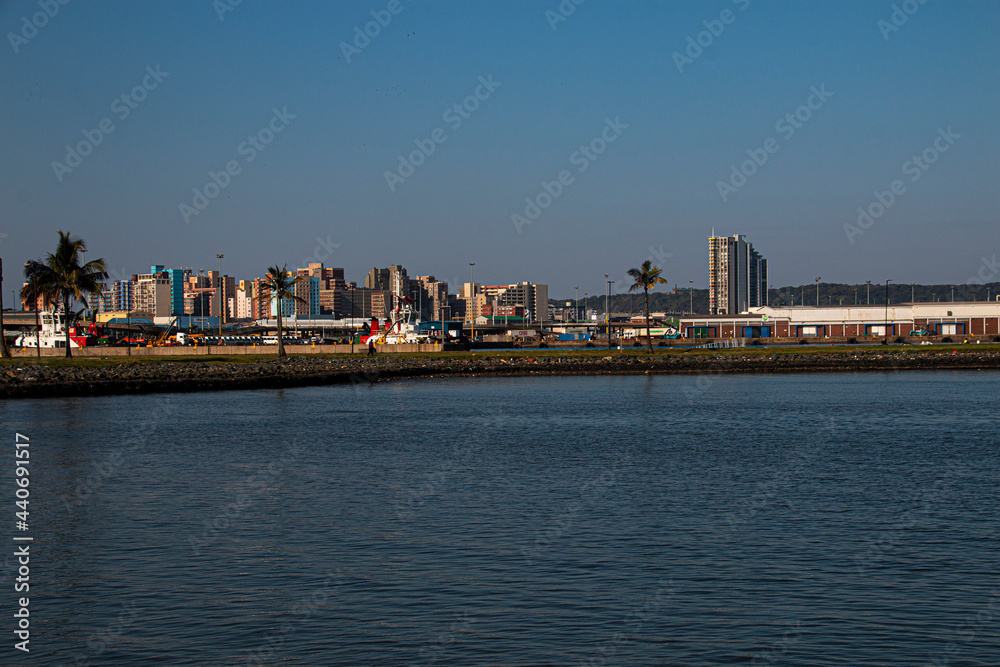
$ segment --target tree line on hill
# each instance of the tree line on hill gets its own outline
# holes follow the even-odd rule
[[[981,284],[939,284],[933,285],[889,283],[888,296],[890,304],[915,302],[973,301],[996,301],[1000,293],[1000,282]],[[819,282],[819,302],[821,306],[840,305],[884,305],[886,301],[886,283],[855,284],[827,283]],[[709,298],[707,289],[690,289],[678,287],[675,292],[649,292],[649,307],[651,312],[664,312],[674,315],[708,313]],[[817,305],[817,283],[769,289],[769,304],[774,307]],[[643,294],[618,293],[610,295],[610,312],[640,314],[644,312]],[[602,294],[579,298],[580,313],[590,309],[605,313],[605,296]],[[570,299],[550,299],[550,305],[561,308],[573,308],[574,300]]]

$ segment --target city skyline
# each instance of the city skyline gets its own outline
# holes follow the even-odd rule
[[[744,0],[678,5],[513,2],[478,6],[384,2],[322,5],[179,2],[89,6],[56,3],[47,15],[36,1],[0,3],[0,73],[5,81],[0,111],[15,131],[0,137],[6,160],[0,170],[0,254],[11,263],[45,255],[57,226],[84,238],[114,273],[129,275],[172,257],[173,266],[213,268],[215,253],[225,254],[226,274],[255,277],[276,260],[298,267],[307,257],[359,277],[372,266],[403,265],[453,284],[468,281],[468,262],[484,285],[523,279],[549,285],[553,296],[604,290],[603,273],[610,273],[620,294],[625,271],[651,257],[673,285],[707,287],[703,240],[712,234],[746,234],[771,259],[771,285],[798,285],[821,275],[833,282],[879,281],[963,283],[995,258],[998,198],[991,176],[1000,133],[991,115],[1000,94],[992,83],[1000,52],[992,37],[1000,9],[986,2],[923,3],[833,2],[788,5]]]

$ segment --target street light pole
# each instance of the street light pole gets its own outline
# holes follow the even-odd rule
[[[822,278],[818,277],[814,280],[816,281],[817,293],[817,307],[819,307],[820,303],[820,295],[819,284],[821,279]]]
[[[610,325],[610,316],[609,303],[611,287],[615,280],[607,280],[606,307],[606,326],[608,337],[608,346],[610,351],[612,344],[612,339]],[[607,279],[608,274],[604,274]]]
[[[608,339],[608,349],[611,349],[610,335],[609,314],[609,300],[610,284],[608,281],[606,288],[606,302],[605,306],[606,314],[606,332]],[[604,274],[606,280],[607,282],[608,277],[607,273]]]
[[[886,279],[885,311],[885,338],[883,344],[888,344],[887,340],[888,338],[889,325],[888,321],[889,287],[889,283],[893,279]]]
[[[223,254],[218,254],[216,255],[219,260],[219,284],[218,288],[219,298],[219,328],[218,328],[220,339],[222,334],[223,310],[224,307],[223,302],[223,291],[222,264]]]
[[[689,314],[692,315],[694,314],[693,307],[693,280],[689,280],[689,310],[690,310]]]
[[[575,286],[575,304],[574,313],[575,315],[574,320],[579,323],[580,317],[579,307],[578,292],[579,286]]]
[[[866,280],[867,290],[867,305],[870,305],[870,288],[871,282],[870,280]]]
[[[472,340],[474,340],[475,334],[474,335],[475,313],[475,294],[474,271],[475,262],[470,262],[470,312],[470,319],[472,336]]]

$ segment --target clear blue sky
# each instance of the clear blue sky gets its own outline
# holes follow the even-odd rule
[[[152,264],[216,268],[216,253],[225,253],[224,272],[249,279],[275,262],[298,266],[311,255],[361,281],[369,267],[402,263],[412,275],[430,273],[451,282],[469,280],[469,262],[476,262],[476,281],[493,283],[529,280],[548,284],[554,297],[603,292],[604,272],[616,279],[651,255],[672,283],[706,286],[708,234],[744,233],[770,261],[773,286],[823,281],[963,282],[1000,249],[998,230],[1000,3],[952,0],[785,2],[715,0],[703,2],[583,2],[565,21],[553,22],[560,2],[400,2],[398,14],[387,14],[390,2],[243,2],[221,16],[211,1],[69,2],[35,31],[28,27],[40,4],[0,1],[0,155],[0,247],[8,281],[18,278],[12,268],[53,248],[58,227],[82,237],[118,273],[142,272]],[[718,184],[771,137],[776,151],[724,202]],[[180,208],[232,160],[240,172],[188,223]],[[851,242],[845,228],[897,179],[905,189],[880,217]],[[572,180],[533,223],[517,228],[512,219],[565,169]],[[445,140],[407,177],[390,188],[385,175],[439,127]],[[91,132],[105,119],[115,128],[69,173],[52,167]],[[905,164],[950,127],[954,137],[915,182]],[[775,123],[809,101],[811,89],[832,92],[791,135]],[[342,45],[373,20],[372,11],[392,18],[364,48],[345,56]],[[271,123],[274,109],[292,114],[261,152],[239,145]],[[628,127],[604,133],[614,141],[591,160],[573,152],[599,138],[609,118]],[[477,92],[480,77],[496,81],[461,119],[444,112]],[[708,47],[679,70],[674,58],[708,27],[722,34],[699,36]],[[888,33],[895,4],[912,10],[898,29]],[[147,82],[132,110],[119,100]]]

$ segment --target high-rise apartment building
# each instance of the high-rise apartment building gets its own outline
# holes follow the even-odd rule
[[[400,265],[391,265],[385,269],[372,268],[366,278],[365,283],[365,287],[369,289],[391,292],[397,296],[410,297],[410,281],[405,268]]]
[[[296,273],[303,281],[316,280],[318,287],[318,306],[309,306],[314,314],[338,315],[342,311],[342,293],[346,286],[343,268],[329,268],[320,263],[309,263],[306,268],[299,268]],[[295,307],[300,310],[301,303]]]
[[[190,269],[167,269],[166,271],[170,280],[170,315],[180,315],[184,314],[184,295],[185,285],[190,275]]]
[[[768,274],[767,261],[747,241],[745,235],[734,235],[730,237],[709,237],[709,306],[710,314],[733,314],[745,312],[749,309],[768,305],[768,292],[767,288]]]
[[[441,319],[448,304],[448,283],[436,280],[434,276],[416,276],[414,288],[417,292],[417,302],[414,306],[419,307],[421,318],[434,320]]]
[[[520,306],[524,309],[524,315],[532,322],[544,322],[548,313],[548,296],[547,285],[525,282],[515,284],[499,285],[487,285],[466,283],[461,286],[460,296],[466,303],[465,321],[470,321],[470,316],[475,317],[485,316],[488,306],[496,305],[498,312],[501,307]]]
[[[148,313],[156,317],[170,316],[171,302],[171,296],[170,279],[165,271],[160,270],[147,274],[140,274],[133,276],[132,282],[134,286],[132,310]],[[163,269],[154,265],[153,269]]]
[[[112,291],[112,300],[113,310],[126,311],[132,310],[134,306],[133,295],[134,283],[130,280],[117,280],[113,282]]]

